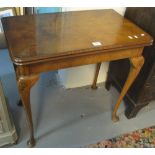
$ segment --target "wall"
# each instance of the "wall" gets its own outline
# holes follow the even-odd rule
[[[66,69],[60,70],[58,72],[63,85],[64,85],[65,88],[72,88],[84,86],[89,85],[91,85],[94,77],[95,71],[95,69],[96,65],[94,64],[90,65],[87,65],[78,67],[74,67]],[[105,82],[108,68],[109,62],[104,62],[101,67],[97,83]],[[108,8],[104,8],[102,7],[98,8],[94,8],[78,7],[76,8],[66,7],[61,9],[63,10],[61,11],[68,11],[85,10],[102,9],[110,9]],[[126,8],[124,7],[119,7],[115,8],[109,8],[115,10],[123,16]]]
[[[61,12],[61,7],[37,7],[37,11],[39,14],[44,13],[50,13]]]

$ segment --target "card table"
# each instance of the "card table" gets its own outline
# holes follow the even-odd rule
[[[105,10],[99,10],[77,11],[65,12],[59,13],[43,14],[19,16],[15,16],[2,18],[2,23],[8,46],[10,56],[15,69],[17,83],[22,103],[25,110],[28,125],[30,132],[30,137],[27,144],[31,147],[35,145],[31,107],[30,100],[30,91],[32,87],[39,79],[39,74],[49,71],[90,64],[97,64],[97,67],[94,80],[92,86],[93,89],[97,88],[96,85],[97,78],[101,62],[123,59],[130,59],[131,68],[128,77],[112,112],[112,120],[115,122],[119,120],[117,113],[120,103],[138,74],[144,62],[144,58],[142,54],[144,47],[152,45],[153,40],[151,36],[133,23],[111,9],[107,9]]]

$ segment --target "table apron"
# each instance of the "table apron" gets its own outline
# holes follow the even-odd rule
[[[136,57],[141,55],[143,50],[143,47],[139,48],[123,50],[108,52],[104,52],[97,54],[86,55],[73,57],[66,58],[62,58],[57,60],[51,60],[43,62],[34,63],[30,64],[17,66],[19,75],[23,75],[23,76],[42,73],[42,72],[46,72],[52,70],[64,69],[65,68],[74,67],[84,65],[93,64],[105,61],[109,61],[123,59],[127,58]]]

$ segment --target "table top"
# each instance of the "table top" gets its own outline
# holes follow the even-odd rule
[[[101,10],[79,11],[46,14],[32,15],[20,16],[6,17],[2,19],[2,22],[10,53],[13,62],[22,64],[34,61],[43,61],[49,59],[53,59],[57,58],[83,54],[91,54],[97,51],[106,52],[112,50],[140,47],[150,45],[153,41],[152,37],[145,32],[137,26],[128,20],[123,17],[113,10],[108,9],[106,10]]]

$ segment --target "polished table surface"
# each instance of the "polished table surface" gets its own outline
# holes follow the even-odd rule
[[[39,78],[39,74],[43,72],[65,68],[89,64],[93,64],[97,63],[97,66],[94,80],[92,86],[93,89],[97,88],[96,84],[100,66],[102,61],[110,61],[127,58],[130,60],[131,68],[127,79],[120,95],[115,105],[112,115],[112,119],[115,123],[119,118],[116,114],[122,100],[127,91],[135,79],[144,63],[144,59],[142,55],[143,47],[151,45],[153,41],[152,37],[137,26],[117,13],[113,10],[91,10],[89,11],[82,11],[47,14],[35,15],[19,16],[3,18],[2,22],[8,46],[11,58],[15,69],[18,88],[25,111],[30,132],[30,138],[28,142],[29,146],[34,146],[35,142],[33,128],[32,115],[30,103],[30,91],[32,86],[36,83]]]
[[[113,10],[94,10],[92,11],[86,11],[70,12],[51,14],[47,14],[24,16],[6,18],[3,22],[5,31],[6,37],[9,43],[9,47],[13,62],[19,64],[23,64],[27,62],[34,62],[38,60],[50,59],[62,56],[67,56],[79,54],[93,53],[97,50],[101,50],[101,52],[106,52],[107,48],[109,50],[124,48],[127,48],[150,44],[151,37],[138,27],[124,18]],[[93,46],[92,42],[101,42],[101,46]],[[127,36],[133,36],[135,35],[140,36],[138,39],[131,39]],[[141,36],[140,34],[145,34],[145,36]]]

